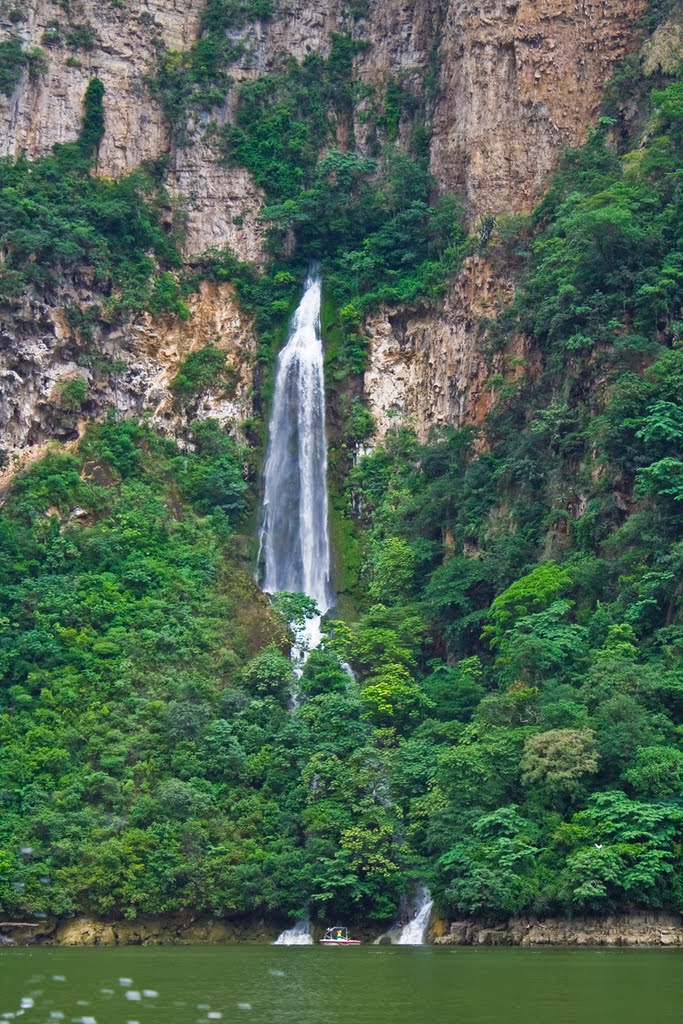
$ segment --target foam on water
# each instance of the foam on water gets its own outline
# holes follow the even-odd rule
[[[275,941],[272,945],[312,945],[313,941],[312,930],[310,920],[307,916],[290,929],[284,930]]]

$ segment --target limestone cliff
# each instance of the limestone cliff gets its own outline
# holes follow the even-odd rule
[[[373,0],[353,6],[342,0],[279,0],[273,16],[240,29],[243,47],[229,74],[236,82],[282,66],[289,57],[328,51],[332,32],[347,31],[371,44],[356,57],[359,78],[374,85],[393,75],[422,88],[432,123],[431,168],[440,189],[464,194],[470,223],[476,227],[482,216],[529,209],[544,185],[560,147],[581,142],[596,114],[602,87],[624,54],[640,45],[638,22],[647,0]],[[258,262],[262,252],[258,215],[264,197],[244,170],[223,165],[202,123],[192,125],[183,146],[174,144],[147,84],[160,47],[186,51],[197,38],[199,5],[188,0],[124,0],[114,4],[74,0],[65,8],[49,0],[1,1],[0,32],[43,50],[45,73],[31,76],[25,71],[10,97],[0,96],[0,154],[37,156],[78,135],[85,86],[94,73],[105,82],[105,135],[98,154],[98,173],[113,176],[163,154],[168,154],[167,188],[186,214],[185,251],[191,253],[228,242],[240,257]],[[370,321],[371,355],[364,386],[381,435],[397,414],[409,414],[421,434],[434,422],[459,422],[479,417],[491,399],[485,388],[486,371],[479,354],[480,318],[510,293],[510,284],[477,257],[468,262],[438,309],[384,311]],[[166,383],[179,353],[215,334],[236,359],[241,397],[224,414],[248,415],[252,346],[250,330],[225,289],[206,289],[195,303],[196,316],[190,327],[150,322],[102,334],[101,348],[127,364],[114,382],[94,382],[94,399],[85,412],[95,414],[113,401],[122,410],[150,411],[173,428]],[[78,343],[65,326],[60,311],[27,299],[19,311],[3,311],[0,339],[0,426],[12,452],[73,435],[78,426],[48,412],[54,385],[77,369]],[[214,115],[219,125],[232,117],[234,90]]]
[[[0,363],[0,418],[4,446],[15,457],[0,475],[0,489],[18,466],[41,454],[51,439],[67,442],[78,439],[84,424],[82,418],[98,417],[111,408],[121,415],[150,413],[153,423],[173,434],[181,434],[191,417],[212,416],[227,425],[244,420],[253,413],[253,377],[256,341],[250,322],[238,309],[231,286],[205,283],[190,301],[191,317],[185,322],[166,317],[156,322],[146,315],[125,326],[100,325],[94,338],[86,343],[66,322],[62,305],[54,306],[27,298],[10,322],[2,323]],[[229,396],[220,388],[184,409],[179,408],[168,388],[184,356],[209,342],[224,350],[235,372]],[[77,376],[87,381],[87,403],[77,414],[61,405],[60,394],[65,382]]]

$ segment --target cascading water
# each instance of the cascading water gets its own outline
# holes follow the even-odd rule
[[[425,941],[433,904],[429,891],[425,887],[419,891],[413,916],[402,929],[396,940],[396,944],[405,945],[423,945]]]
[[[309,919],[305,918],[290,929],[283,931],[273,943],[273,945],[313,945],[313,940],[311,924]]]
[[[289,338],[278,357],[266,463],[262,526],[260,538],[259,563],[264,562],[263,590],[270,594],[286,591],[303,594],[315,600],[320,615],[307,623],[304,650],[295,651],[295,662],[320,643],[320,618],[331,607],[330,554],[328,523],[327,457],[323,352],[320,319],[321,297],[321,279],[317,268],[312,268],[306,281],[303,297],[292,319]],[[275,945],[312,945],[311,923],[307,918],[281,933]],[[292,709],[299,705],[295,691],[292,696]]]
[[[318,268],[312,268],[307,279],[303,297],[293,317],[288,341],[278,357],[265,472],[265,485],[259,558],[264,562],[263,590],[271,594],[287,591],[305,594],[315,600],[322,616],[332,604],[330,580],[330,550],[328,524],[327,461],[323,351],[320,323],[321,280]],[[307,638],[309,650],[320,642],[320,618],[308,623]]]

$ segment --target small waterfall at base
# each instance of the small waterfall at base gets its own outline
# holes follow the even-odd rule
[[[310,920],[306,917],[290,929],[284,930],[272,944],[275,945],[312,945],[313,941],[312,930]]]
[[[425,943],[426,935],[433,905],[430,893],[426,888],[422,888],[418,894],[414,913],[411,919],[402,929],[396,940],[395,944],[404,945],[420,945]]]
[[[266,463],[262,526],[260,538],[259,562],[263,557],[264,567],[263,591],[271,594],[287,591],[305,594],[315,600],[322,616],[332,604],[330,581],[330,550],[328,524],[327,460],[323,351],[320,323],[321,280],[318,268],[312,268],[306,281],[303,297],[292,319],[288,341],[278,357]],[[310,650],[320,642],[320,618],[309,622],[306,639]]]

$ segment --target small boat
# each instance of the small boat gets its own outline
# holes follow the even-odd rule
[[[328,928],[323,938],[319,940],[320,944],[332,946],[357,946],[361,944],[361,940],[353,939],[349,938],[348,933],[348,929],[344,927],[339,926],[331,928]]]

